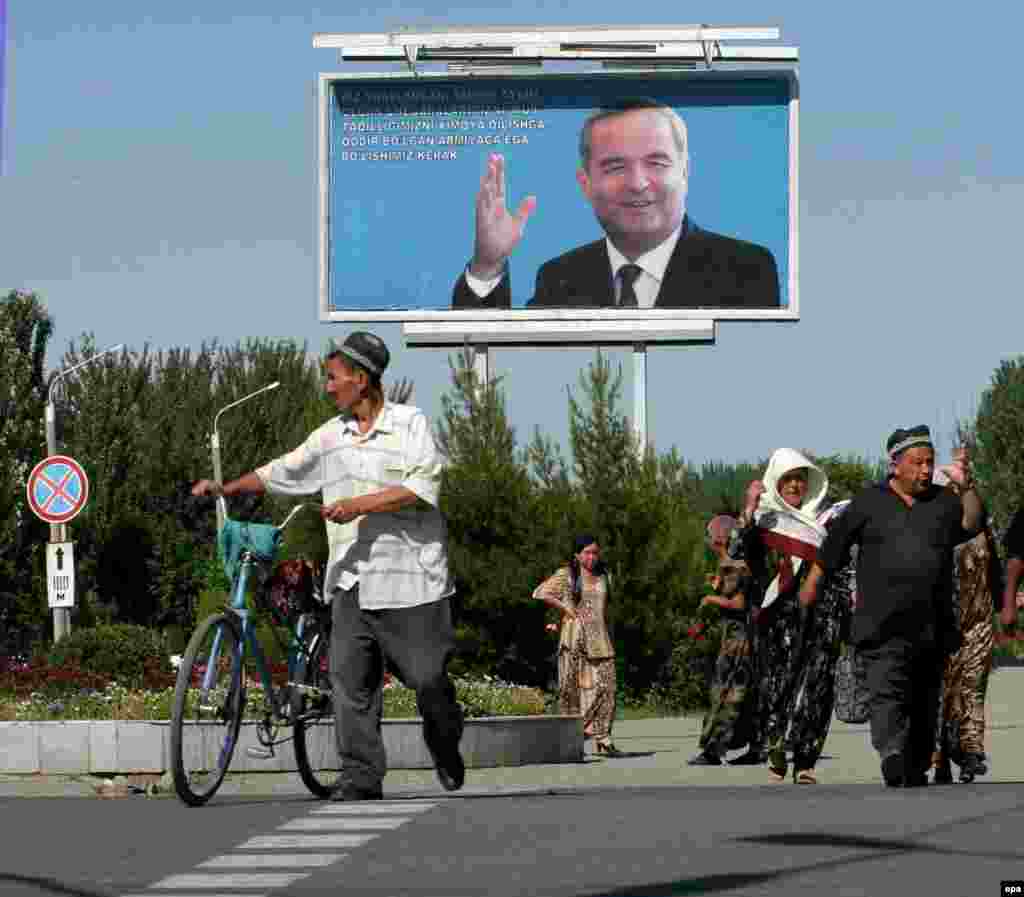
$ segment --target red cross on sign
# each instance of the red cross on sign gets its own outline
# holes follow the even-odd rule
[[[43,521],[53,524],[63,524],[74,518],[84,507],[88,497],[89,488],[88,479],[81,465],[69,456],[53,455],[38,463],[29,475],[26,489],[30,509]]]

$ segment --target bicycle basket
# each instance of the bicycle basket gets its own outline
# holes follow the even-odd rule
[[[261,560],[268,562],[273,560],[282,537],[281,531],[272,525],[225,519],[219,538],[219,545],[226,575],[233,582],[240,565],[242,552],[248,550]]]

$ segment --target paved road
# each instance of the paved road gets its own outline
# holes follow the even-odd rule
[[[396,796],[380,805],[343,806],[314,802],[297,796],[229,797],[203,810],[189,810],[172,800],[89,801],[70,798],[0,802],[6,823],[0,893],[12,897],[223,894],[352,895],[430,897],[549,895],[556,897],[716,894],[743,895],[996,895],[1003,879],[1024,878],[1024,785],[982,785],[900,792],[869,785],[818,786],[814,789],[765,785],[709,788],[695,786],[477,791],[456,797]]]
[[[171,797],[96,800],[88,780],[0,781],[3,828],[0,850],[0,896],[21,897],[48,895],[187,897],[194,895],[350,895],[432,897],[547,895],[554,897],[629,897],[701,894],[756,895],[996,895],[1003,880],[1024,878],[1024,727],[1024,672],[1005,671],[993,678],[990,743],[994,774],[972,785],[895,791],[882,788],[865,727],[836,726],[829,739],[817,786],[770,785],[762,768],[688,768],[684,761],[695,749],[698,720],[651,720],[617,724],[616,741],[634,756],[567,765],[471,771],[465,791],[447,796],[426,771],[391,772],[385,783],[387,802],[347,807],[312,801],[293,776],[254,776],[232,780],[205,809],[188,809]]]

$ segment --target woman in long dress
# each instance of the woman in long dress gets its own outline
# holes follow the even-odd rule
[[[601,552],[595,536],[584,534],[576,538],[571,561],[537,587],[533,595],[561,613],[559,648],[559,707],[563,714],[582,714],[585,736],[594,738],[597,754],[620,756],[611,739],[611,730],[614,717],[616,679],[615,656],[608,625],[608,608],[610,592],[610,578],[601,561]]]
[[[713,517],[706,529],[705,542],[718,559],[717,572],[712,581],[714,593],[703,598],[700,607],[713,606],[720,608],[720,647],[709,692],[709,707],[704,718],[699,742],[700,752],[687,762],[694,766],[720,766],[727,751],[742,747],[748,743],[752,708],[757,696],[753,688],[753,662],[746,599],[751,577],[746,563],[729,557],[727,551],[729,535],[736,526],[736,520],[727,515]],[[763,763],[763,759],[755,753],[748,762]]]
[[[846,570],[829,579],[815,608],[801,608],[797,595],[826,535],[826,525],[843,509],[826,507],[828,481],[824,472],[800,452],[785,447],[774,452],[762,481],[755,481],[748,486],[747,502],[729,552],[748,561],[754,579],[761,583],[762,596],[753,611],[755,647],[758,665],[758,704],[751,750],[766,748],[770,778],[783,781],[788,771],[787,746],[793,750],[793,782],[813,785],[817,780],[814,768],[824,745],[832,714],[836,665],[851,600],[851,585]]]

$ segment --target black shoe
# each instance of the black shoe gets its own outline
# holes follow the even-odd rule
[[[882,761],[881,766],[882,777],[887,787],[903,787],[904,783],[904,765],[902,756],[897,754],[887,757]]]
[[[925,787],[929,784],[926,772],[908,776],[904,780],[903,786],[906,788]]]
[[[328,800],[335,802],[353,802],[375,800],[381,800],[383,796],[381,784],[370,788],[361,788],[347,782],[338,782],[332,790]]]
[[[965,755],[963,764],[960,769],[959,782],[964,784],[968,784],[973,782],[976,776],[985,774],[987,771],[987,767],[977,754],[971,753]]]
[[[436,748],[428,741],[427,746],[432,758],[438,779],[446,791],[456,791],[463,787],[465,779],[465,765],[458,748],[458,741],[454,742],[451,747],[444,749]]]
[[[933,776],[932,783],[936,785],[951,785],[954,781],[951,768],[948,762],[935,768]]]
[[[736,766],[755,765],[763,765],[767,759],[766,754],[755,750],[748,750],[747,752],[735,758],[728,761],[728,765]]]
[[[441,760],[435,758],[435,766],[437,777],[446,791],[457,791],[463,787],[465,779],[465,764],[457,748]]]
[[[722,759],[716,754],[706,750],[700,752],[688,761],[688,765],[693,766],[717,766],[722,765]]]

